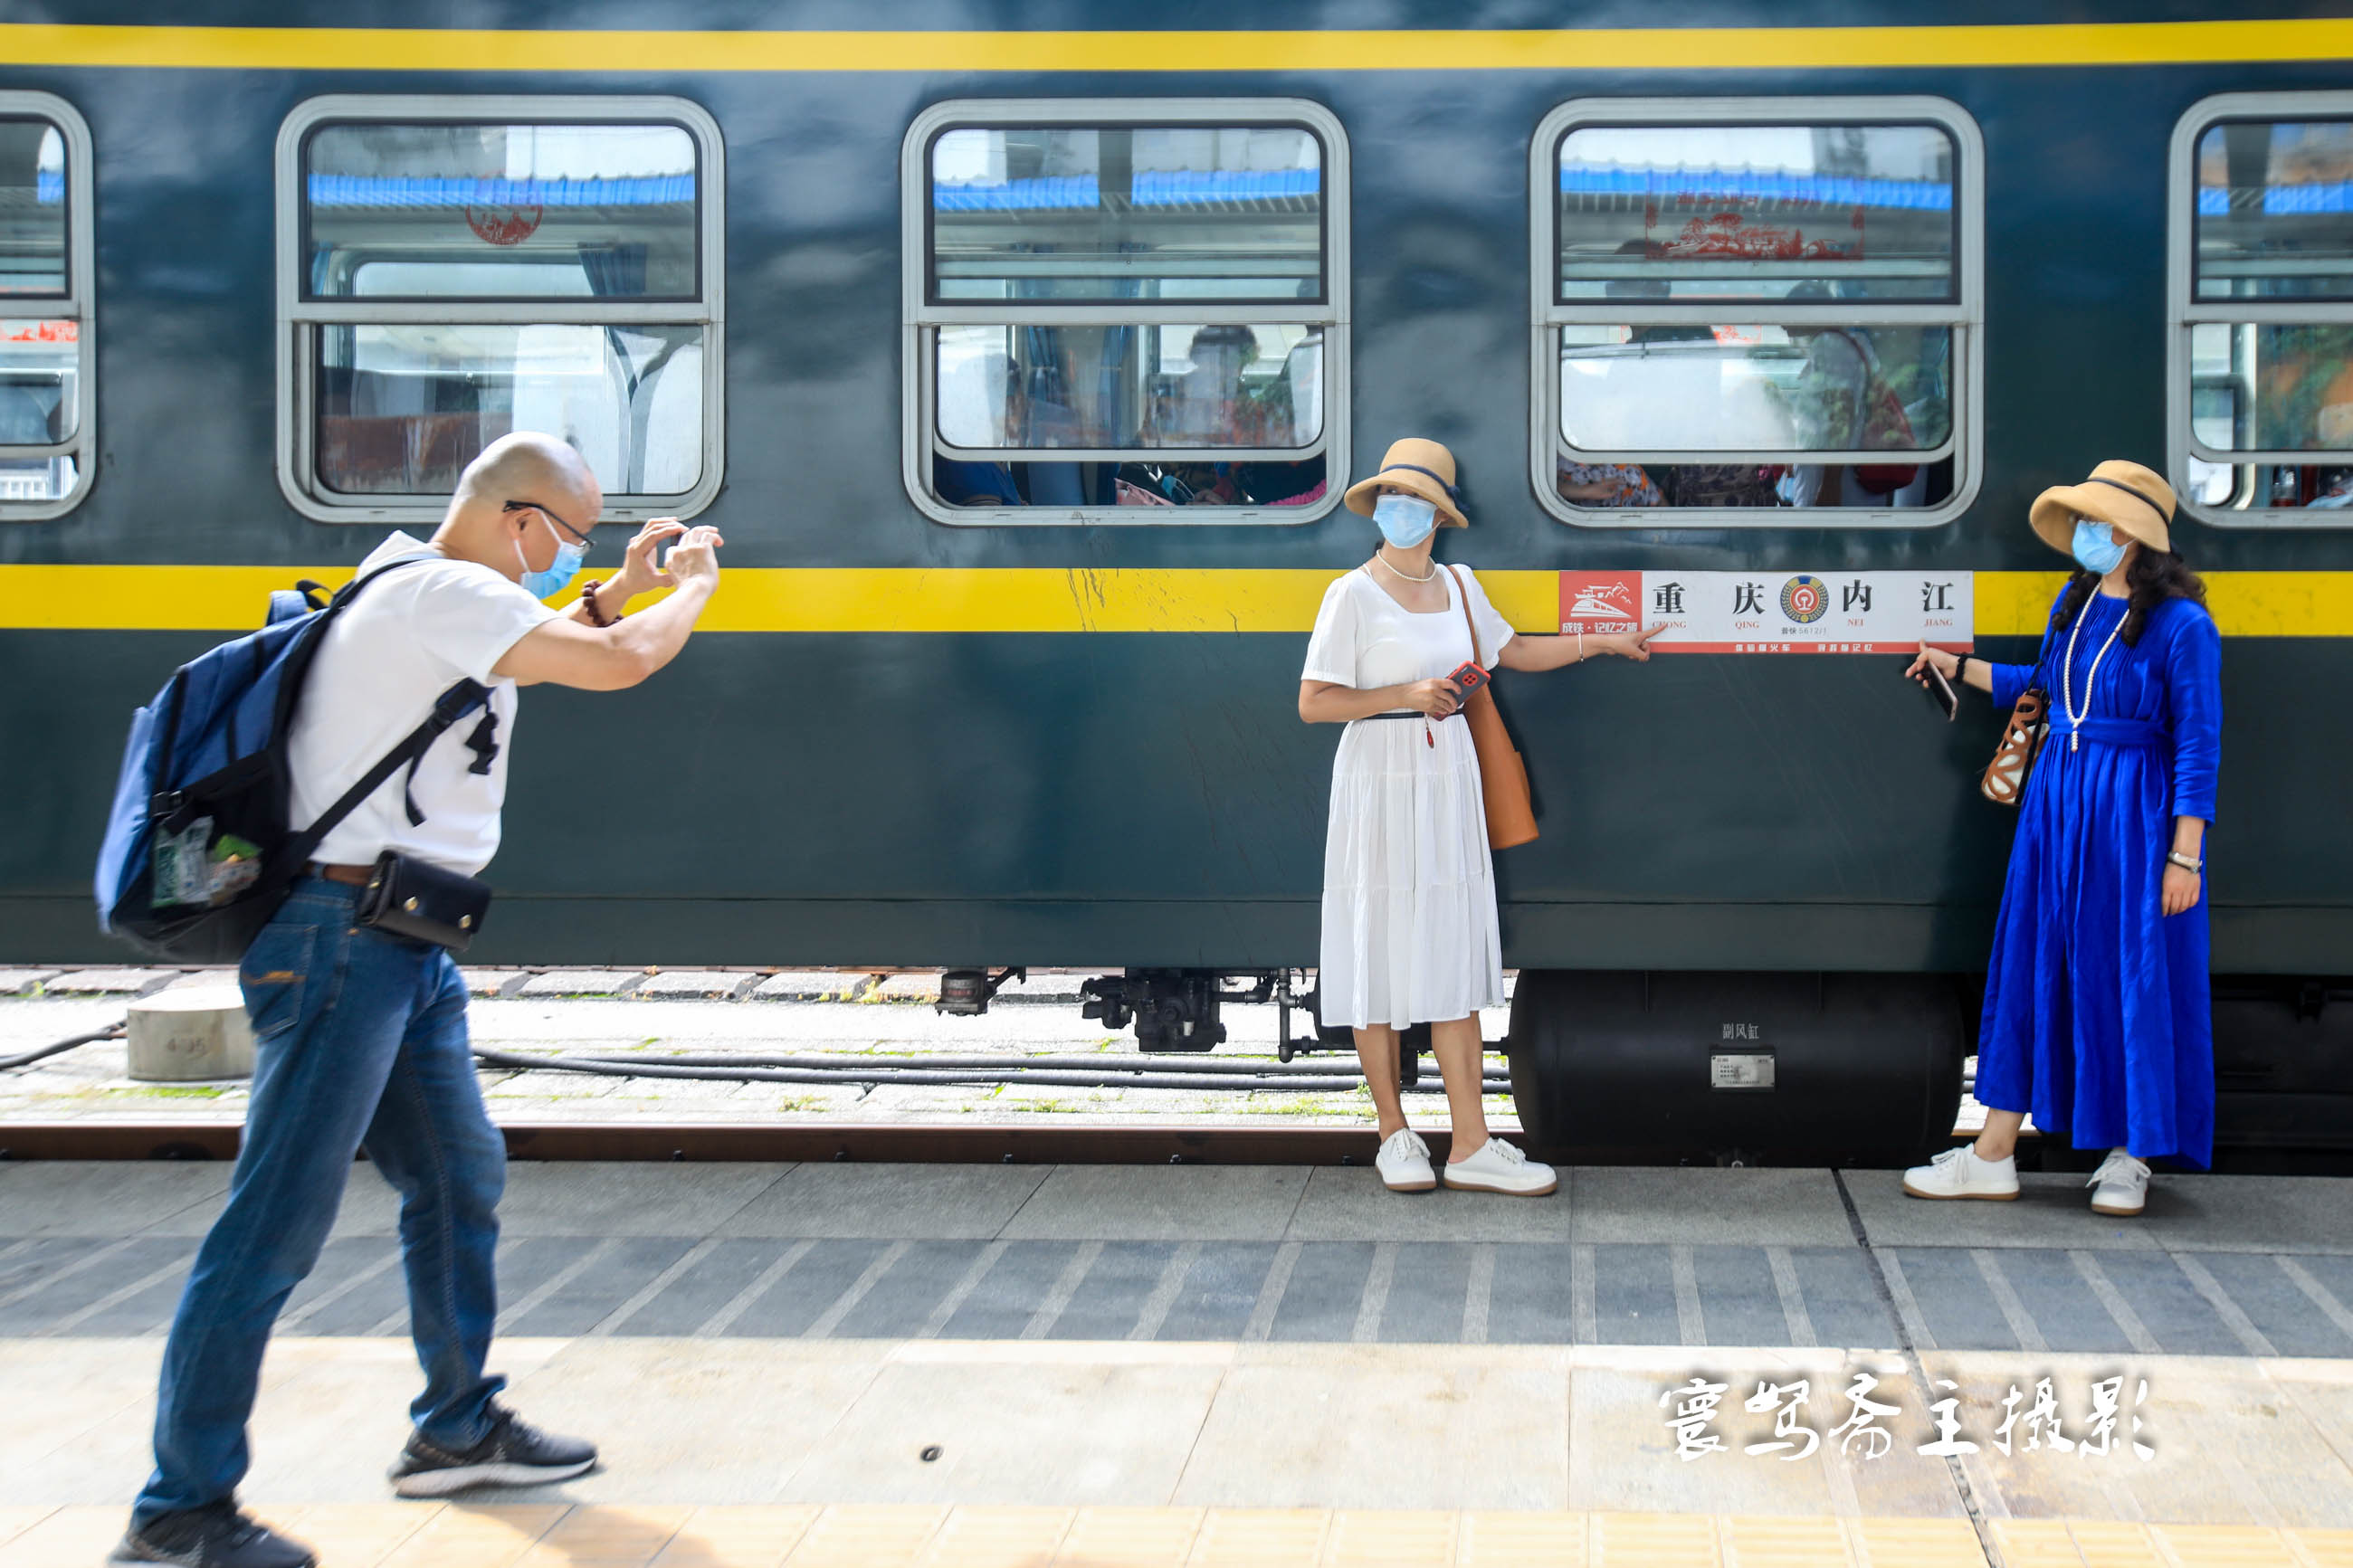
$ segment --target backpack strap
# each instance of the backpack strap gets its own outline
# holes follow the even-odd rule
[[[469,769],[470,773],[487,776],[499,750],[495,737],[499,720],[490,702],[488,690],[470,679],[459,683],[442,695],[445,701],[470,688],[478,692],[483,716],[464,742],[476,755]],[[417,768],[431,741],[410,756],[403,788],[404,809],[412,826],[422,825],[427,816],[413,798],[413,788]],[[471,703],[460,704],[455,717],[461,717],[471,710]]]
[[[417,763],[439,736],[477,706],[488,707],[490,693],[486,688],[470,679],[456,683],[440,695],[428,717],[389,752],[309,826],[287,841],[281,852],[281,868],[287,877],[297,875],[326,836],[389,779],[406,766],[412,774]],[[413,826],[425,820],[411,798],[406,802]]]
[[[469,772],[486,775],[497,753],[496,720],[488,688],[468,678],[451,686],[438,697],[432,712],[306,829],[286,842],[281,858],[290,878],[307,864],[318,844],[389,778],[406,769],[402,802],[410,825],[417,826],[427,819],[412,795],[416,770],[427,750],[448,729],[479,706],[485,715],[466,742],[477,755]],[[330,616],[345,607],[372,583],[400,569],[443,558],[429,551],[421,551],[358,575],[334,594],[322,613]],[[314,583],[297,585],[315,589]]]

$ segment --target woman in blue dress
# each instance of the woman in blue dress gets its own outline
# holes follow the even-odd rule
[[[2036,665],[2010,667],[1924,647],[1905,673],[1916,680],[1930,667],[2010,708],[2029,687],[2047,692],[2050,729],[2027,780],[1996,929],[1980,1032],[1976,1097],[1989,1109],[1979,1139],[1905,1173],[1905,1191],[1920,1198],[2016,1198],[2015,1139],[2027,1111],[2042,1130],[2109,1152],[2090,1184],[2096,1213],[2141,1214],[2153,1160],[2166,1157],[2200,1169],[2211,1163],[2214,1091],[2201,840],[2213,811],[2221,723],[2219,631],[2204,605],[2204,585],[2168,545],[2175,495],[2159,475],[2136,463],[2102,462],[2085,483],[2045,490],[2030,512],[2034,531],[2079,564],[2055,603]]]

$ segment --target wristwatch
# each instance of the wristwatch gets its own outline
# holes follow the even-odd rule
[[[2202,874],[2202,859],[2188,856],[2178,850],[2168,851],[2167,858],[2168,863],[2197,874]]]

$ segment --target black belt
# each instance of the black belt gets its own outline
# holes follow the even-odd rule
[[[1383,712],[1363,716],[1349,722],[1375,721],[1425,719],[1429,716],[1415,710]]]

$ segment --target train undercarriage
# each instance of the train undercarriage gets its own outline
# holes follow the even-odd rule
[[[1981,976],[1883,973],[1527,970],[1517,977],[1505,1037],[1487,1045],[1506,1056],[1515,1106],[1530,1149],[1545,1156],[1599,1163],[1904,1165],[1951,1142],[1973,1058]],[[2236,1169],[2288,1168],[2304,1157],[2353,1153],[2353,978],[2226,975],[2213,981],[2218,1152]],[[1082,1014],[1113,1032],[1132,1028],[1144,1053],[1200,1053],[1226,1043],[1225,1007],[1271,1005],[1279,1009],[1278,1054],[1284,1062],[1316,1052],[1354,1052],[1351,1031],[1323,1024],[1312,975],[1303,971],[1136,968],[1084,981]],[[951,970],[943,975],[940,1011],[965,1016],[985,1012],[997,989],[1025,971]],[[1399,1079],[1416,1085],[1430,1046],[1427,1024],[1400,1037]]]

